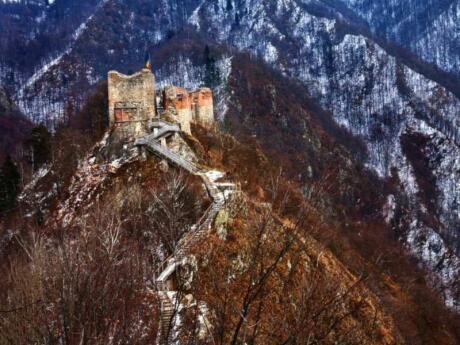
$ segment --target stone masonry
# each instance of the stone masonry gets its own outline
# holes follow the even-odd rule
[[[193,111],[195,121],[200,122],[204,124],[210,124],[214,123],[214,115],[213,94],[210,88],[201,88],[191,94],[192,100],[192,113]]]
[[[155,118],[165,119],[180,124],[181,131],[191,135],[191,122],[207,125],[214,123],[213,94],[210,88],[201,88],[191,93],[184,88],[173,86],[166,86],[162,92],[162,108],[158,108],[156,104],[155,78],[150,69],[145,68],[130,76],[124,75],[115,71],[110,71],[108,76],[109,110],[109,123],[118,138],[124,139],[142,136],[148,134],[150,125]],[[159,114],[156,109],[163,109]]]
[[[166,86],[163,91],[163,104],[165,111],[169,111],[173,117],[176,116],[175,120],[179,122],[183,131],[190,134],[190,123],[195,122],[203,124],[210,124],[214,122],[213,103],[213,96],[212,91],[208,88],[201,88],[196,91],[190,93],[183,88],[172,86]]]
[[[144,135],[148,133],[148,124],[156,115],[155,76],[149,69],[144,68],[140,71],[130,76],[124,75],[115,71],[110,71],[108,75],[109,122],[111,128],[124,137],[130,137]]]
[[[191,110],[191,100],[188,93],[185,89],[178,87],[172,86],[168,86],[163,89],[163,97],[162,101],[165,112],[167,114],[175,121],[179,123],[181,127],[181,130],[187,133],[191,133],[190,124],[192,122],[193,118]]]

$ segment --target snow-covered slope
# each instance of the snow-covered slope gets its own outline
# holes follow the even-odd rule
[[[336,20],[318,17],[307,10],[302,1],[288,0],[271,3],[254,0],[240,1],[238,7],[228,11],[227,1],[220,0],[216,6],[202,6],[190,19],[190,23],[210,35],[217,32],[219,41],[228,42],[240,49],[250,50],[286,75],[301,80],[326,109],[331,110],[337,122],[365,141],[368,149],[367,165],[382,177],[390,177],[392,171],[396,170],[404,190],[411,201],[409,215],[405,222],[400,224],[403,230],[410,229],[410,235],[401,237],[408,240],[409,248],[425,262],[451,290],[447,302],[452,305],[456,279],[460,266],[458,259],[449,248],[449,244],[440,237],[449,233],[459,240],[459,205],[460,191],[458,187],[459,173],[459,122],[460,102],[453,94],[404,65],[371,40],[359,35],[343,34]],[[435,159],[428,151],[423,152],[431,164],[429,168],[435,176],[433,189],[437,190],[433,210],[420,196],[419,189],[424,188],[413,170],[418,162],[411,161],[402,147],[402,137],[409,132],[428,136],[431,150],[444,152]],[[434,227],[424,223],[423,214],[439,215],[438,223]],[[429,234],[422,238],[421,233]],[[443,174],[435,173],[444,170]]]
[[[435,64],[445,70],[460,76],[460,0],[407,0],[403,1],[395,0],[342,0],[349,6],[357,12],[369,25],[375,32],[410,49],[425,60]]]

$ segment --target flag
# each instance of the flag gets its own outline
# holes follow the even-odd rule
[[[150,54],[148,50],[146,50],[145,59],[145,68],[150,69],[151,69],[151,63]]]

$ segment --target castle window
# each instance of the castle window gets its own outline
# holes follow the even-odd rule
[[[130,112],[126,110],[130,110],[128,109],[123,109],[117,108],[119,109],[115,109],[115,122],[117,123],[128,122],[130,119]]]
[[[118,127],[124,127],[129,125],[133,123],[142,121],[144,120],[140,118],[139,109],[137,108],[115,108],[114,115],[115,121],[115,125]]]
[[[140,117],[141,102],[116,102],[114,109],[114,118],[115,124],[119,127],[122,125],[127,124],[131,122],[143,121],[144,119]]]

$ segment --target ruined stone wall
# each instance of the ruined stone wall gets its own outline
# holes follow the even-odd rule
[[[172,115],[173,119],[180,124],[183,131],[190,134],[190,126],[191,122],[196,122],[204,124],[210,124],[214,122],[213,96],[212,91],[208,88],[201,88],[195,92],[189,93],[186,89],[173,86],[166,86],[163,91],[163,105],[168,114]]]
[[[170,115],[172,115],[173,119],[181,125],[181,130],[189,134],[191,133],[190,124],[193,119],[191,97],[187,90],[183,88],[172,86],[167,86],[163,91],[163,104],[165,111],[168,111]]]
[[[108,75],[109,118],[109,123],[111,127],[124,132],[124,136],[135,136],[142,135],[147,133],[147,122],[155,117],[156,112],[155,101],[155,79],[153,73],[148,69],[142,69],[142,70],[130,76],[124,75],[115,71],[110,71]]]
[[[214,121],[214,117],[213,94],[211,89],[207,88],[200,88],[200,89],[192,93],[194,116],[194,120],[200,123],[205,124],[212,124]]]

